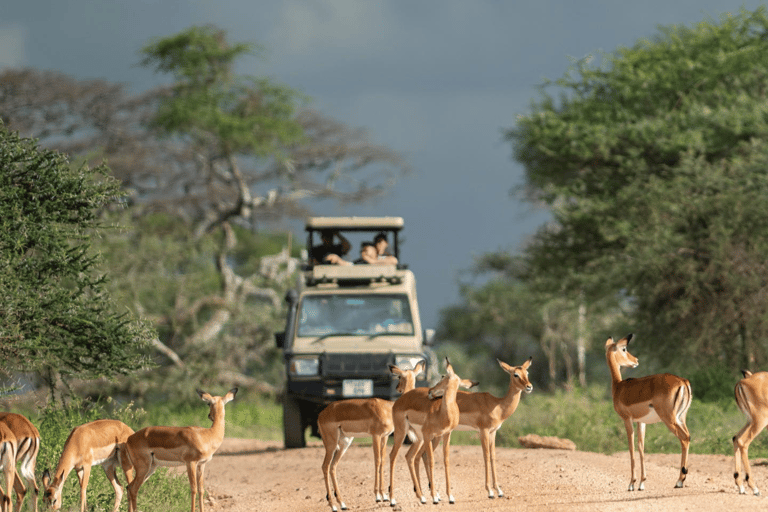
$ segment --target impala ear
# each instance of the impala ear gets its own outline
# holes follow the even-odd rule
[[[480,382],[467,379],[462,379],[460,382],[460,386],[466,388],[464,389],[469,389],[478,385],[480,384],[478,383]]]
[[[626,336],[627,344],[633,340],[634,335],[631,333]]]
[[[609,337],[606,342],[605,347],[607,349],[613,345],[615,343],[612,337]]]
[[[403,371],[401,370],[396,366],[392,364],[390,364],[389,367],[390,372],[395,375],[399,376],[403,374]]]
[[[522,365],[523,368],[527,370],[530,365],[532,361],[532,356],[530,356],[528,360]]]
[[[741,372],[744,378],[746,378],[752,375],[752,372],[748,370],[741,370]]]
[[[234,399],[239,389],[235,387],[230,390],[223,398],[223,403],[225,404]]]
[[[420,373],[424,372],[425,366],[425,361],[421,360],[415,366],[413,370],[415,376],[420,374]]]

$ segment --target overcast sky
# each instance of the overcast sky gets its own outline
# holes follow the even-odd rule
[[[6,2],[0,14],[0,65],[62,71],[77,78],[99,78],[124,83],[136,92],[160,83],[161,78],[138,66],[140,48],[152,38],[171,35],[192,25],[214,24],[227,31],[230,42],[255,42],[266,48],[264,59],[248,59],[239,72],[268,77],[296,88],[312,98],[315,109],[352,126],[366,128],[371,140],[401,152],[416,172],[386,198],[370,204],[318,211],[322,215],[392,215],[405,217],[407,238],[402,259],[416,272],[422,314],[426,326],[437,327],[438,310],[458,301],[458,280],[477,255],[499,249],[518,251],[547,216],[508,194],[522,180],[522,168],[511,159],[511,147],[502,140],[502,131],[514,126],[516,114],[525,113],[544,78],[560,78],[572,60],[600,51],[610,52],[656,34],[658,25],[690,24],[762,5],[760,1],[696,0],[537,0],[533,1],[471,0],[159,0],[62,0]]]

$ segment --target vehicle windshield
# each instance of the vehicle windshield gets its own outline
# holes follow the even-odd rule
[[[414,331],[409,303],[406,294],[378,295],[362,295],[347,294],[343,295],[315,295],[305,296],[300,304],[298,336],[359,335],[375,336],[383,334],[404,335],[413,335]]]

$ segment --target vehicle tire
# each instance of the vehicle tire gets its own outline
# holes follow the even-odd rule
[[[284,444],[285,448],[302,448],[306,446],[304,431],[305,430],[299,401],[287,395],[283,399],[283,418]]]

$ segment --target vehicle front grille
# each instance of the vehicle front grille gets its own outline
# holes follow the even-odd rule
[[[321,371],[323,376],[335,377],[373,376],[390,374],[389,364],[393,364],[394,360],[392,354],[353,354],[345,353],[341,354],[333,353],[332,354],[326,353],[321,356]]]

